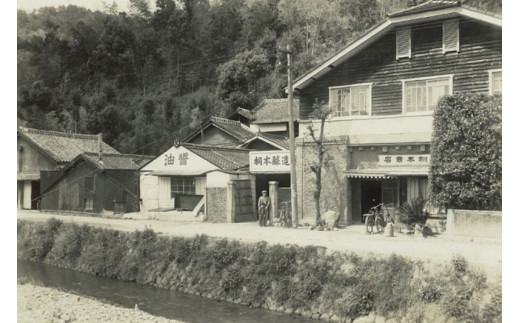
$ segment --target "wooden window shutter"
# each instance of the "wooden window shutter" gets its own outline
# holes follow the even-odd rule
[[[402,29],[397,29],[396,32],[396,59],[402,58],[411,57],[411,31],[410,27]]]
[[[443,24],[443,51],[444,53],[452,51],[459,51],[459,24],[457,20],[452,20],[450,21],[445,21]]]

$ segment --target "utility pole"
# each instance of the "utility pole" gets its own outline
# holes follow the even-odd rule
[[[291,48],[289,43],[286,48],[288,60],[288,80],[289,122],[290,155],[290,166],[291,188],[291,206],[292,222],[293,228],[298,228],[298,215],[297,194],[296,171],[295,141],[294,126],[293,101],[293,96],[292,73],[291,69],[292,67],[292,57]]]

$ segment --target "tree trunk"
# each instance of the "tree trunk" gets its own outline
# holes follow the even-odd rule
[[[316,188],[314,196],[315,200],[316,214],[316,225],[319,225],[321,221],[320,199],[321,197],[321,165],[320,165],[316,172]]]

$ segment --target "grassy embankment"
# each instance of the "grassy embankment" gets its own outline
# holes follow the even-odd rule
[[[46,222],[18,221],[18,258],[46,263],[87,273],[192,293],[207,297],[308,316],[347,321],[371,313],[391,319],[405,317],[411,321],[421,321],[453,317],[456,321],[487,322],[501,322],[501,285],[489,285],[484,274],[473,270],[463,258],[454,258],[442,272],[432,273],[425,269],[420,262],[396,255],[385,258],[364,259],[352,253],[326,253],[324,248],[272,245],[264,243],[244,244],[234,240],[211,238],[203,235],[192,238],[159,236],[151,230],[137,231],[130,233],[64,223],[53,218]]]

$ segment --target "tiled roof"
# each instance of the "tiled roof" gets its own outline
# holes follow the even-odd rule
[[[209,146],[185,143],[182,146],[211,163],[224,170],[236,170],[248,167],[249,163],[249,150],[238,148],[232,148],[213,146]]]
[[[253,118],[253,115],[250,110],[249,110],[242,108],[237,108],[236,113],[249,119],[250,120],[254,119]]]
[[[286,149],[289,149],[289,139],[285,137],[277,135],[266,133],[258,133],[258,137],[262,137],[266,139],[266,140],[274,143]]]
[[[265,99],[263,103],[251,110],[251,112],[253,115],[253,122],[251,123],[258,124],[288,122],[289,120],[288,103],[288,99],[286,98],[284,99]],[[299,115],[299,100],[294,98],[293,103],[293,108],[294,116],[296,120]]]
[[[249,130],[239,122],[234,120],[231,120],[223,118],[215,117],[210,117],[210,124],[212,123],[214,126],[229,134],[239,140],[243,142],[254,137],[256,135],[251,131]]]
[[[388,14],[389,17],[397,17],[402,16],[435,10],[443,9],[453,7],[460,6],[460,1],[448,0],[432,0],[413,7],[412,7],[392,13]]]
[[[156,157],[150,156],[139,155],[129,154],[102,154],[102,163],[98,162],[99,158],[99,154],[96,152],[87,152],[82,154],[82,157],[91,162],[95,164],[100,168],[106,170],[138,170],[142,166],[148,162]]]
[[[82,153],[90,151],[98,151],[99,148],[97,135],[77,134],[68,133],[35,129],[19,127],[18,132],[20,135],[40,148],[50,157],[58,163],[62,163],[69,162]],[[103,142],[102,147],[103,152],[117,154],[120,152]]]

